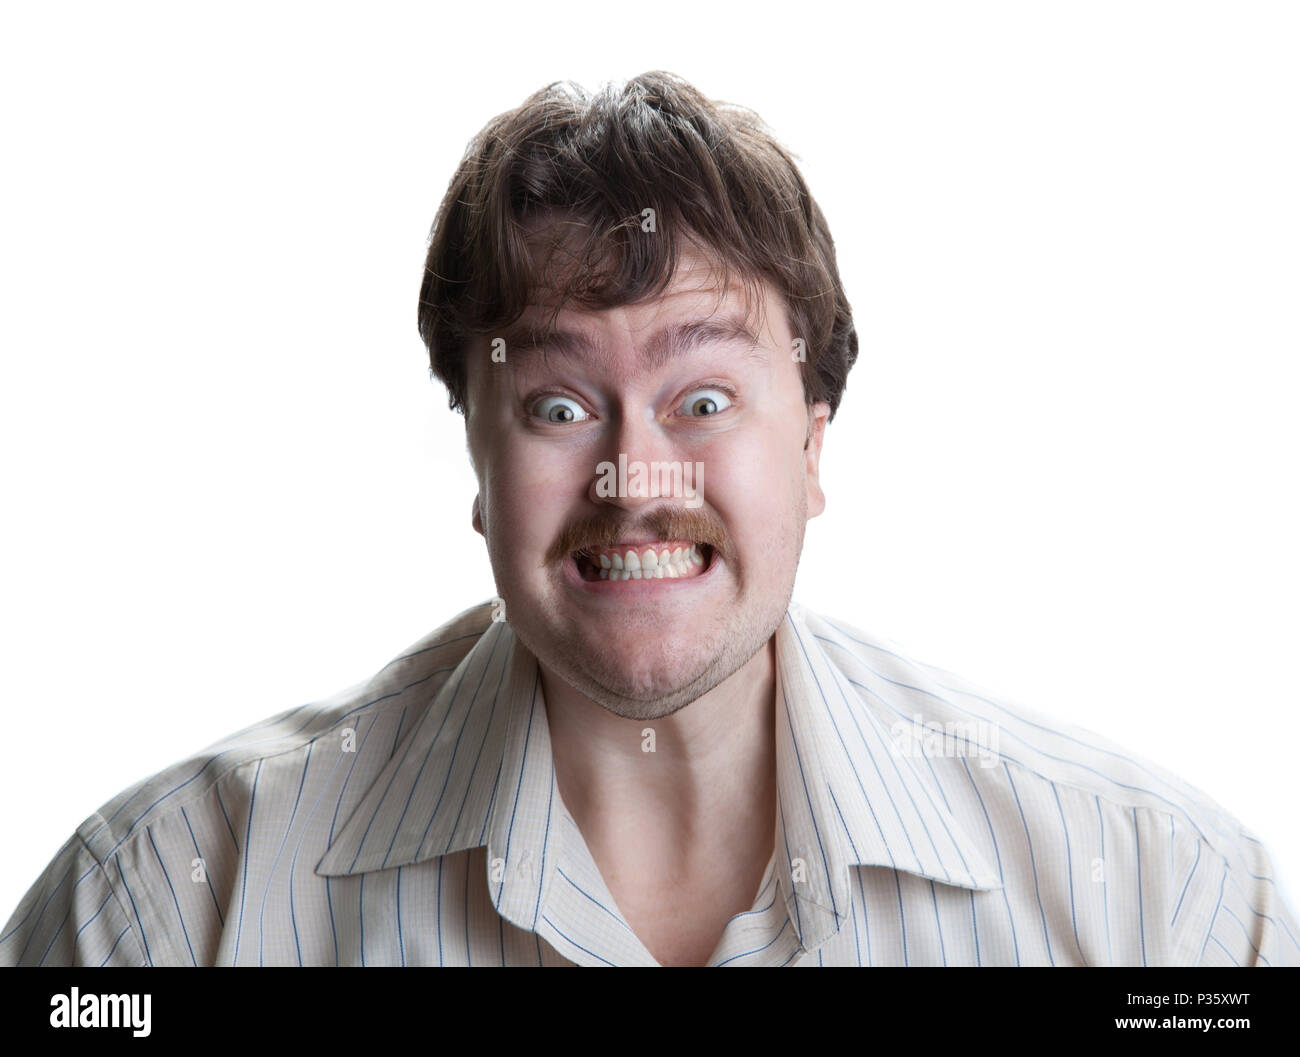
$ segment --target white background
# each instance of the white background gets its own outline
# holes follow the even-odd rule
[[[829,510],[811,524],[795,597],[1005,696],[1107,735],[1201,786],[1268,844],[1287,892],[1300,891],[1300,837],[1293,816],[1300,519],[1296,483],[1300,263],[1299,14],[1292,3],[1019,3],[534,5],[48,4],[5,7],[0,33],[0,299],[3,582],[0,597],[5,748],[0,775],[0,920],[84,817],[126,786],[245,725],[358,682],[451,615],[495,593],[483,542],[469,527],[473,489],[460,418],[449,412],[416,333],[416,302],[429,224],[468,138],[491,117],[553,79],[593,86],[659,67],[684,75],[710,96],[753,106],[796,153],[834,232],[863,350],[822,460]]]

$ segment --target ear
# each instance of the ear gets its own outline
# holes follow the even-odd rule
[[[472,508],[472,527],[481,535],[485,535],[484,531],[479,496],[476,494],[473,501]]]
[[[819,402],[808,408],[808,429],[804,449],[805,470],[809,518],[817,516],[824,511],[826,503],[819,479],[819,464],[825,429],[829,416],[830,408],[827,402]]]

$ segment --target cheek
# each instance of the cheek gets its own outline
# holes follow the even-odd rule
[[[722,493],[724,489],[729,502],[767,511],[769,515],[783,507],[788,507],[792,481],[799,474],[802,463],[802,435],[797,437],[788,429],[769,423],[716,448],[704,457],[707,488],[710,470]]]
[[[571,510],[574,502],[585,494],[594,475],[594,463],[573,451],[560,450],[556,447],[520,445],[504,453],[499,471],[500,488],[513,507],[528,513],[529,517],[540,520],[553,520]]]
[[[503,446],[494,454],[490,470],[484,477],[485,501],[490,533],[497,542],[503,558],[514,563],[535,564],[535,550],[547,548],[563,526],[566,517],[572,517],[575,504],[585,494],[586,488],[581,472],[584,463],[578,459],[551,451],[544,452],[522,445],[509,448]]]
[[[805,501],[801,439],[774,428],[713,451],[700,459],[704,464],[704,498],[718,512],[741,553],[762,554],[771,557],[786,551]]]

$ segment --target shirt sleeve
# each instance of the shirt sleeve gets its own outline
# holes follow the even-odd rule
[[[1203,966],[1300,966],[1300,929],[1278,890],[1270,858],[1263,845],[1250,835],[1242,833],[1236,854],[1225,861],[1221,883],[1221,892],[1199,963]]]
[[[74,835],[60,850],[26,894],[0,934],[0,966],[62,966],[66,967],[135,966],[150,964],[133,925],[129,904],[125,904],[104,870],[79,835]]]

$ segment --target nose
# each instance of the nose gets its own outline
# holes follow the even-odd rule
[[[653,466],[672,462],[678,455],[672,438],[650,409],[624,403],[602,444],[597,447],[598,459],[589,488],[589,497],[596,505],[611,505],[630,512],[639,512],[666,502],[681,501],[681,497],[652,494],[660,474],[650,472]]]

